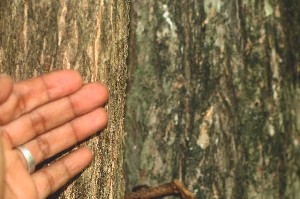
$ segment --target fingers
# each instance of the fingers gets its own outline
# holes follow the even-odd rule
[[[23,170],[25,174],[29,177],[24,166],[27,163],[20,161],[22,154],[10,149],[23,144],[30,150],[37,164],[50,157],[66,149],[83,140],[98,130],[104,128],[107,123],[107,115],[104,109],[98,107],[104,105],[108,98],[108,90],[104,85],[96,83],[89,84],[83,86],[82,79],[78,72],[70,71],[59,71],[25,81],[21,83],[13,84],[10,78],[0,76],[0,123],[2,130],[0,136],[5,137],[3,144],[7,151],[19,158],[8,155],[8,164],[15,168],[14,160],[18,161],[19,170]],[[91,162],[92,156],[91,151],[86,148],[82,148],[69,154],[48,167],[40,169],[31,175],[38,192],[39,198],[44,198],[58,189],[77,174]],[[11,169],[9,172],[14,173]]]
[[[14,121],[2,127],[8,134],[10,138],[12,147],[20,145],[36,137],[41,134],[46,132],[71,120],[77,117],[87,113],[91,111],[104,104],[108,97],[108,92],[105,86],[101,84],[96,83],[92,83],[82,87],[79,91],[71,95],[44,105],[26,114]]]
[[[92,158],[92,154],[90,150],[84,147],[71,153],[54,163],[47,167],[41,169],[36,172],[32,175],[34,181],[37,186],[36,186],[39,197],[37,198],[45,198],[49,195],[57,190],[61,187],[76,175],[82,170],[91,162]]]
[[[83,140],[91,135],[96,132],[96,131],[105,127],[107,123],[107,115],[105,109],[97,109],[87,114],[75,119],[70,122],[63,125],[51,131],[41,135],[35,139],[29,142],[24,145],[26,148],[30,150],[34,158],[36,164],[38,164],[44,160],[49,158],[62,151],[66,149]]]
[[[11,93],[12,92],[13,84],[12,80],[8,76],[4,75],[0,75],[0,104],[7,100],[7,99]]]
[[[13,88],[8,98],[3,101],[1,105],[1,97],[3,94],[0,95],[0,124],[6,124],[16,118],[23,114],[28,112],[41,105],[60,98],[68,95],[78,90],[82,85],[82,79],[80,75],[77,71],[69,70],[64,70],[60,71],[56,71],[51,73],[18,83],[14,84]]]

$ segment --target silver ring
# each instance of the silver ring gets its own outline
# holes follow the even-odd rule
[[[27,164],[27,169],[30,174],[34,172],[35,170],[35,162],[31,152],[25,147],[23,146],[18,146],[16,149],[20,151],[25,159]]]

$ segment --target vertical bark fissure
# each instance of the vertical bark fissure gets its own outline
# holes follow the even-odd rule
[[[42,0],[34,1],[30,0],[22,2],[5,0],[0,2],[0,71],[12,75],[15,80],[20,80],[58,69],[77,69],[83,76],[84,82],[97,81],[106,83],[110,91],[110,99],[106,107],[109,114],[109,124],[105,130],[86,140],[83,144],[91,148],[94,154],[94,160],[89,168],[78,176],[59,192],[49,198],[120,198],[124,197],[123,162],[123,122],[125,98],[127,68],[125,62],[127,54],[127,41],[129,17],[129,2],[125,0],[118,1],[114,0],[88,0],[72,1],[68,0],[52,1]]]

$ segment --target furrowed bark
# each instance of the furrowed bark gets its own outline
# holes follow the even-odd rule
[[[194,0],[186,1],[175,0],[149,1],[137,0],[132,3],[131,16],[132,14],[129,57],[129,85],[125,123],[126,131],[128,135],[126,139],[126,151],[127,191],[140,184],[154,186],[177,178],[197,194],[195,198],[295,198],[299,193],[299,146],[300,119],[299,103],[300,99],[299,78],[300,69],[299,28],[299,7],[296,0],[288,1],[269,0],[265,1],[244,1],[240,0],[218,1],[209,0],[199,1]]]
[[[77,1],[65,0],[55,1],[39,0],[13,1],[5,0],[0,2],[0,72],[10,75],[16,80],[21,80],[54,70],[63,69],[76,69],[83,75],[85,82],[98,81],[108,85],[110,93],[110,98],[106,107],[109,115],[109,125],[105,130],[83,143],[92,149],[94,156],[94,160],[91,166],[53,197],[66,198],[122,198],[124,194],[123,166],[123,124],[127,69],[126,64],[129,15],[129,4],[127,0],[83,0]]]

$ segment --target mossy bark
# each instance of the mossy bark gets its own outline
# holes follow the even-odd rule
[[[129,76],[125,123],[126,136],[126,165],[127,191],[137,185],[146,184],[153,186],[168,182],[177,177],[197,194],[197,198],[295,198],[300,195],[299,189],[300,181],[299,171],[300,167],[300,90],[299,86],[300,60],[300,10],[296,0],[285,1],[273,0],[258,1],[254,0],[246,1],[238,0],[220,1],[208,0],[198,1],[162,0],[153,1],[137,0],[132,2],[129,59]]]
[[[127,0],[81,0],[77,1],[67,0],[52,1],[44,0],[35,1],[31,0],[20,1],[0,0],[0,72],[10,75],[16,80],[21,80],[57,69],[74,69],[80,71],[84,78],[85,82],[98,81],[108,85],[110,92],[110,98],[106,108],[109,114],[109,125],[105,130],[83,143],[91,148],[94,154],[94,160],[91,166],[67,186],[62,189],[60,193],[52,197],[67,198],[122,198],[124,190],[123,169],[123,124],[126,84],[126,75],[127,69],[126,64],[129,15],[129,4]]]

